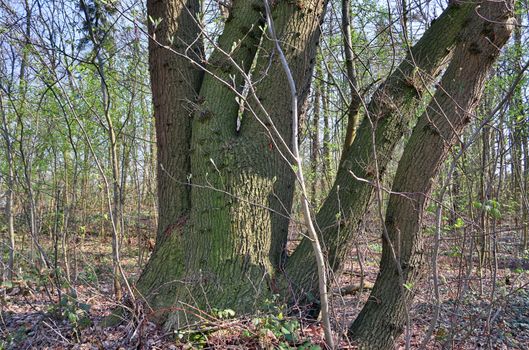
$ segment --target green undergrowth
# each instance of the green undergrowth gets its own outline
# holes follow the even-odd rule
[[[239,316],[232,309],[219,309],[213,308],[210,314],[212,320],[202,324],[184,329],[180,329],[175,331],[177,345],[186,348],[200,349],[223,346],[241,346],[245,348],[284,349],[300,349],[313,350],[322,349],[314,337],[320,328],[315,325],[304,325],[296,318],[287,316],[286,307],[276,304],[277,298],[270,300],[265,300],[261,311],[252,316]]]

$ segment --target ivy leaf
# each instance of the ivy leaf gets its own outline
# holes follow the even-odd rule
[[[79,303],[79,308],[86,312],[89,312],[91,307],[91,305],[89,304],[83,303]]]

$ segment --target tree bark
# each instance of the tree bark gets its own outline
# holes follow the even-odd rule
[[[352,144],[356,136],[357,126],[359,118],[359,114],[362,101],[358,91],[358,86],[356,76],[356,72],[354,64],[354,53],[352,47],[352,35],[350,13],[351,0],[342,0],[342,29],[344,40],[344,47],[346,71],[346,76],[349,88],[351,99],[347,111],[348,120],[342,154],[343,157],[347,152],[346,151]]]
[[[238,313],[253,312],[265,296],[277,291],[274,282],[284,254],[294,183],[294,176],[285,146],[291,143],[290,95],[285,92],[286,78],[270,40],[262,40],[263,4],[260,0],[233,2],[224,30],[208,60],[198,62],[206,72],[197,89],[197,94],[187,106],[191,111],[190,134],[184,147],[158,134],[159,158],[167,157],[168,147],[180,157],[189,157],[188,179],[183,181],[176,176],[170,176],[171,184],[188,183],[185,207],[182,215],[164,211],[164,198],[160,195],[160,222],[165,222],[166,229],[160,229],[157,246],[138,283],[138,289],[152,307],[162,311],[160,318],[167,327],[180,326],[194,317],[184,312],[196,308],[208,312],[210,307],[235,309]],[[300,106],[306,101],[319,34],[319,24],[326,1],[305,0],[296,3],[282,2],[276,4],[273,13],[277,30],[298,87]],[[160,54],[170,57],[187,55],[185,51],[168,52],[151,51],[151,72],[154,95],[165,88],[164,79],[174,84],[174,78],[165,77],[156,63]],[[164,129],[163,120],[172,119],[179,124],[189,118],[157,104],[155,99],[155,115],[160,129]],[[250,89],[239,130],[237,124],[244,86]],[[180,16],[176,12],[166,14],[159,26]],[[154,2],[149,5],[150,16],[159,4]],[[167,99],[178,94],[165,92]],[[251,74],[253,82],[250,86],[247,77]],[[180,34],[176,29],[175,42]]]
[[[415,127],[399,164],[388,205],[385,222],[387,233],[383,235],[383,251],[379,274],[369,299],[350,329],[350,336],[359,343],[361,348],[370,349],[392,349],[395,339],[402,333],[406,321],[406,317],[423,270],[424,260],[424,241],[421,228],[423,211],[431,190],[433,179],[437,176],[440,166],[446,157],[450,148],[454,145],[464,126],[470,122],[473,111],[479,103],[490,68],[498,56],[502,47],[507,41],[514,26],[513,1],[502,2],[484,1],[472,16],[468,25],[461,36],[452,60],[432,100]]]
[[[200,9],[200,0],[170,1],[148,0],[147,5],[148,14],[153,19],[149,24],[149,67],[151,78],[157,145],[158,220],[157,241],[161,244],[173,225],[176,225],[188,215],[190,208],[190,189],[187,183],[187,176],[191,173],[189,152],[190,146],[192,107],[197,98],[203,73],[192,61],[203,59],[203,48],[199,38],[201,31],[196,16]],[[169,46],[178,53],[183,55],[189,52],[189,58],[174,54],[163,46]]]
[[[311,145],[310,162],[312,183],[311,186],[311,201],[313,206],[317,208],[318,199],[319,181],[315,180],[319,177],[318,171],[320,167],[320,130],[321,108],[321,83],[317,81],[314,88],[313,107],[314,111],[312,117],[312,125],[310,132],[312,141]]]
[[[9,281],[13,280],[14,265],[15,257],[15,241],[14,218],[14,191],[15,179],[13,159],[13,144],[9,130],[9,126],[3,103],[3,96],[0,96],[0,111],[2,118],[2,123],[1,127],[3,139],[4,139],[7,164],[7,172],[6,181],[7,185],[5,214],[6,218],[8,234],[8,243],[9,251],[7,267],[4,271],[4,276],[1,276]]]
[[[396,146],[417,118],[417,112],[424,93],[450,60],[454,46],[461,31],[468,23],[468,16],[475,7],[476,3],[466,3],[462,5],[452,4],[430,27],[404,60],[377,90],[368,106],[366,116],[357,131],[357,135],[351,146],[346,149],[333,186],[316,217],[317,226],[321,229],[322,241],[327,250],[327,254],[332,270],[338,271],[347,251],[347,243],[355,232],[368,204],[373,192],[372,180],[377,176],[381,178],[394,154]],[[309,240],[305,238],[289,259],[286,267],[287,279],[294,287],[296,296],[309,295],[317,296],[317,271]],[[367,179],[367,183],[358,179]],[[379,174],[375,173],[378,165]],[[375,132],[374,143],[372,136]],[[351,173],[358,178],[354,179]]]
[[[310,242],[307,238],[285,264],[285,249],[295,183],[289,146],[292,141],[291,99],[286,90],[287,80],[271,42],[261,32],[263,6],[261,0],[234,1],[215,49],[207,61],[202,55],[201,34],[196,16],[197,1],[160,1],[148,0],[150,43],[150,68],[158,140],[159,222],[157,245],[137,285],[139,292],[167,327],[179,327],[196,319],[193,313],[230,308],[240,314],[253,312],[260,307],[261,300],[275,292],[290,297],[292,289],[282,282],[293,282],[295,298],[306,292],[318,295],[317,270]],[[346,253],[346,245],[364,212],[373,190],[372,185],[352,179],[351,172],[370,181],[382,175],[399,141],[415,120],[424,92],[446,66],[463,28],[469,25],[468,16],[475,8],[475,2],[460,5],[452,4],[430,28],[404,61],[377,91],[368,107],[367,117],[358,130],[358,135],[345,153],[333,189],[316,217],[332,268],[337,271]],[[323,17],[327,1],[323,0],[274,1],[273,17],[278,35],[296,83],[300,110],[307,98],[320,34],[319,24]],[[285,267],[287,277],[278,282]],[[242,110],[240,129],[236,124]],[[249,91],[247,98],[241,93],[245,88]]]

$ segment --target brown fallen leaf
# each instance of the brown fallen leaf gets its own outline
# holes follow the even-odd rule
[[[348,295],[353,294],[360,291],[362,288],[360,284],[352,284],[344,287],[339,288],[334,291],[334,294]],[[373,287],[373,283],[368,281],[365,281],[363,287],[364,290],[371,290]]]

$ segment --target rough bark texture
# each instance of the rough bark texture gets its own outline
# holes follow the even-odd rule
[[[357,124],[359,119],[359,115],[361,104],[361,97],[358,93],[358,87],[354,62],[354,54],[353,50],[350,11],[351,4],[350,0],[342,0],[342,28],[344,44],[344,49],[346,72],[346,77],[348,81],[351,99],[348,106],[347,111],[348,120],[343,148],[342,156],[345,156],[347,150],[353,142],[356,135]]]
[[[149,0],[146,5],[151,20],[148,27],[151,38],[149,42],[149,62],[156,129],[158,172],[158,199],[159,213],[157,241],[161,242],[169,230],[186,216],[190,208],[190,188],[186,184],[190,168],[189,145],[191,134],[191,116],[200,86],[203,74],[190,60],[199,60],[203,55],[202,45],[196,40],[200,33],[197,17],[200,7],[200,0],[171,1]],[[182,55],[188,54],[189,58],[185,58],[170,51],[163,46],[168,46]]]
[[[156,95],[156,87],[161,90],[160,105],[153,101],[157,126],[157,137],[159,162],[163,167],[159,176],[159,232],[156,249],[138,283],[138,288],[152,307],[166,314],[176,310],[163,310],[170,307],[182,308],[175,301],[190,302],[181,291],[188,289],[193,292],[193,286],[203,281],[200,264],[215,260],[226,246],[221,237],[228,236],[229,215],[226,211],[224,189],[215,168],[224,166],[218,155],[224,150],[223,142],[234,135],[238,106],[235,96],[242,82],[237,66],[244,72],[252,62],[260,39],[259,31],[260,9],[254,9],[256,2],[238,2],[232,10],[225,26],[225,30],[205,67],[209,73],[202,78],[203,71],[196,67],[204,65],[204,59],[198,56],[201,45],[195,44],[195,53],[188,44],[200,41],[200,30],[195,19],[189,15],[198,13],[198,2],[182,6],[180,1],[163,2],[165,12],[162,23],[184,18],[188,22],[181,22],[159,29],[165,35],[171,35],[175,52],[159,46],[150,49],[153,95]],[[232,48],[233,43],[243,35],[247,38]],[[167,76],[172,70],[166,71],[174,63],[175,76]],[[178,175],[168,170],[168,166],[173,166]],[[167,91],[166,85],[173,86],[174,91]],[[171,160],[166,167],[162,159]],[[152,18],[155,8],[148,10]],[[166,104],[176,104],[173,108],[168,108]],[[164,125],[163,120],[168,120],[170,125]],[[233,82],[228,87],[225,81]],[[230,81],[230,75],[237,77]],[[193,7],[193,11],[188,11],[189,6]],[[223,265],[219,264],[217,268],[222,269]],[[153,7],[160,6],[158,1]]]
[[[475,3],[466,3],[462,5],[450,5],[425,33],[418,43],[411,48],[411,52],[374,94],[365,117],[358,130],[353,143],[344,153],[334,185],[316,217],[317,225],[321,229],[322,241],[326,249],[331,268],[337,272],[348,249],[347,243],[352,236],[362,218],[373,192],[372,184],[353,179],[352,173],[359,178],[372,181],[377,175],[381,177],[394,154],[396,146],[418,117],[417,112],[425,91],[450,60],[458,36],[462,28],[468,24],[468,15],[475,7]],[[317,271],[309,240],[304,238],[300,245],[288,260],[286,268],[287,280],[294,286],[296,296],[317,296]],[[376,174],[375,162],[378,163],[379,174]],[[373,131],[375,140],[373,145]]]
[[[262,211],[257,217],[270,220],[271,242],[269,255],[272,263],[276,268],[281,269],[284,261],[290,214],[295,184],[295,177],[291,168],[292,160],[286,147],[290,147],[292,130],[290,98],[287,88],[287,80],[271,41],[265,41],[253,75],[253,81],[257,81],[255,94],[266,113],[254,101],[250,102],[251,109],[258,112],[256,116],[248,112],[244,115],[240,133],[245,145],[250,145],[253,159],[257,153],[267,168],[264,176],[272,180],[273,186],[267,194],[268,209]],[[327,0],[306,0],[297,2],[285,1],[279,2],[273,12],[273,18],[277,33],[294,78],[298,95],[298,109],[303,110],[309,91],[315,61],[316,51],[320,36],[319,25],[323,18]]]
[[[199,0],[148,0],[148,11],[152,20],[148,27],[155,40],[150,40],[150,66],[158,143],[159,224],[157,246],[137,285],[138,291],[167,327],[178,327],[193,321],[195,312],[231,308],[238,313],[255,312],[261,300],[272,293],[290,294],[284,284],[277,284],[277,280],[284,268],[284,252],[295,184],[288,148],[292,141],[290,97],[286,90],[286,77],[271,43],[261,32],[263,6],[261,0],[233,1],[218,46],[206,62],[203,54],[197,17]],[[332,268],[337,270],[346,251],[346,243],[364,212],[372,192],[371,185],[353,180],[349,171],[370,180],[383,173],[396,145],[416,118],[423,93],[448,62],[457,38],[475,4],[452,5],[431,27],[405,60],[379,89],[370,103],[366,119],[360,127],[356,139],[346,152],[333,188],[317,217]],[[273,15],[277,33],[296,82],[300,107],[306,103],[320,32],[319,25],[324,15],[327,0],[274,1]],[[309,241],[305,240],[286,264],[286,281],[292,281],[296,292],[311,291],[317,296],[316,264]],[[250,89],[242,114],[241,127],[236,128],[241,109],[240,93],[245,86]],[[248,87],[244,77],[251,74],[253,85]],[[379,163],[380,173],[375,175],[375,160]],[[172,47],[174,53],[155,42]]]
[[[283,136],[287,145],[290,141],[290,98],[284,89],[286,80],[272,43],[265,39],[261,42],[263,18],[263,3],[259,0],[247,1],[234,1],[215,50],[204,65],[206,72],[202,82],[200,71],[195,75],[195,64],[179,74],[192,74],[191,77],[177,75],[169,76],[163,62],[187,63],[176,54],[157,46],[151,48],[151,70],[154,95],[159,95],[154,104],[158,129],[159,161],[164,167],[161,171],[172,176],[160,177],[160,226],[157,247],[138,283],[139,291],[168,327],[180,326],[191,321],[193,308],[209,311],[210,306],[221,309],[230,308],[242,313],[255,311],[265,296],[276,291],[274,282],[286,242],[294,182],[294,176],[288,164],[279,152],[286,152],[277,136]],[[319,26],[326,0],[307,0],[294,3],[287,1],[277,3],[273,11],[277,32],[284,47],[300,93],[300,105],[306,100],[319,34]],[[163,2],[163,22],[180,19],[171,28],[175,29],[174,45],[199,35],[192,27],[184,28],[182,21],[188,14],[178,1]],[[237,131],[237,120],[240,109],[240,99],[236,98],[245,85],[244,74],[252,74],[254,83],[246,103],[241,126]],[[148,13],[154,18],[153,11],[160,13],[160,2],[151,2]],[[173,167],[180,175],[168,171],[163,159],[179,163]],[[165,124],[167,120],[175,124],[174,135],[169,135]],[[167,27],[158,27],[159,35],[165,35]],[[172,92],[166,91],[166,85],[176,85]],[[279,130],[279,135],[269,132],[272,126]],[[177,46],[175,51],[186,54],[185,49]],[[167,195],[164,183],[173,193]],[[189,181],[188,187],[180,184]]]
[[[424,261],[424,242],[421,228],[423,211],[435,177],[451,146],[455,143],[463,128],[471,119],[472,114],[479,102],[490,69],[510,35],[514,22],[512,1],[499,2],[486,1],[477,7],[455,50],[454,56],[432,100],[415,127],[398,167],[386,214],[385,225],[391,244],[383,238],[383,253],[378,277],[368,301],[350,329],[350,336],[359,342],[360,348],[371,349],[392,349],[396,338],[403,332],[406,320],[406,313],[412,302],[415,286],[420,278]],[[399,276],[396,262],[401,266],[403,276]],[[396,256],[392,256],[392,246]]]

